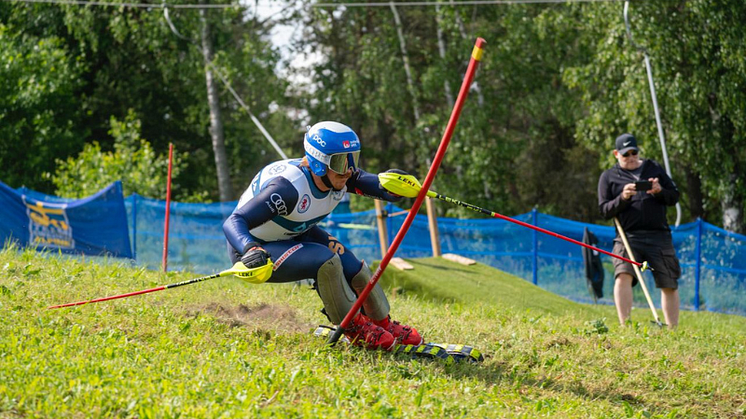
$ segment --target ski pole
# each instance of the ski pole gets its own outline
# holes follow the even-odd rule
[[[478,212],[523,226],[549,235],[599,252],[624,261],[636,266],[640,267],[642,271],[648,269],[652,270],[646,261],[640,263],[587,244],[556,233],[500,214],[492,211],[439,194],[433,191],[429,191],[425,194],[432,198],[458,205],[469,209]],[[389,172],[379,174],[378,176],[382,186],[389,191],[395,194],[410,198],[416,195],[420,190],[424,188],[413,175],[405,175]]]
[[[640,284],[644,292],[645,297],[652,312],[655,322],[659,327],[663,327],[665,325],[660,320],[644,280],[642,273],[637,265],[633,265],[634,270]],[[618,232],[621,237],[627,253],[634,262],[634,256],[631,248],[629,244],[625,233],[617,217],[614,217],[614,222]]]
[[[191,284],[229,275],[234,275],[245,281],[255,284],[259,284],[267,281],[270,277],[272,273],[273,264],[270,259],[267,264],[261,267],[249,269],[244,266],[242,262],[238,262],[231,268],[215,274],[171,284],[159,286],[154,288],[90,300],[50,306],[48,309],[54,309],[87,304],[129,297],[154,292]]]
[[[458,96],[438,149],[425,180],[425,191],[429,188],[435,176],[449,144],[473,80],[476,69],[483,55],[483,48],[486,44],[485,40],[477,37],[472,53]],[[398,248],[412,223],[416,214],[425,198],[425,193],[418,194],[413,206],[380,264],[364,289],[340,324],[328,338],[327,343],[332,346],[339,340],[344,330],[351,322],[377,282]]]

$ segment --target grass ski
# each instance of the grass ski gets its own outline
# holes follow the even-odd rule
[[[484,361],[484,357],[480,351],[468,345],[436,343],[424,343],[420,345],[407,345],[397,344],[395,348],[392,352],[406,354],[416,358],[422,358],[439,359],[444,361],[448,364],[464,361],[475,363]],[[315,337],[327,338],[337,328],[324,325],[320,325],[314,332]],[[349,344],[351,342],[343,335],[338,341]]]

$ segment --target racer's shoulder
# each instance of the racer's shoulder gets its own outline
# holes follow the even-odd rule
[[[262,169],[262,173],[267,177],[272,177],[281,176],[291,180],[303,174],[302,168],[300,166],[301,159],[288,159],[274,162],[269,164]]]

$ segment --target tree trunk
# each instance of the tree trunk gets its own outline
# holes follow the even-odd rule
[[[699,173],[694,172],[692,168],[687,166],[685,169],[688,191],[690,213],[692,218],[699,218],[706,219],[704,212],[702,187]]]
[[[397,10],[393,2],[390,2],[390,7],[393,12],[403,60],[409,90],[412,97],[413,110],[414,114],[415,122],[418,122],[420,118],[420,113],[416,88],[414,84],[407,51],[406,44],[402,29],[402,24]]]
[[[213,48],[212,41],[210,37],[210,27],[205,15],[205,9],[200,9],[200,18],[202,25],[201,37],[202,45],[202,50],[205,62],[205,71],[208,101],[210,112],[210,131],[217,172],[220,201],[225,202],[233,199],[233,194],[224,139],[224,132],[219,103],[219,97],[217,88],[217,84],[210,68],[207,64],[213,61]]]
[[[458,9],[456,9],[456,4],[454,0],[449,0],[450,4],[454,9],[455,17],[460,34],[463,39],[467,39],[470,37],[467,33],[465,25],[458,12]],[[477,93],[477,102],[480,107],[484,106],[484,97],[482,92],[476,79],[472,84],[471,89]],[[480,69],[478,67],[477,71]]]
[[[439,53],[441,59],[444,63],[446,59],[446,51],[443,32],[442,27],[442,19],[440,10],[440,6],[436,2],[436,17],[437,37]],[[444,87],[445,97],[450,109],[453,108],[455,102],[451,88],[449,83],[447,79],[444,82]]]
[[[733,173],[726,176],[726,191],[724,195],[722,203],[723,215],[723,228],[728,231],[735,232],[740,234],[743,233],[743,213],[742,202],[739,198],[738,200],[737,185],[738,176]]]

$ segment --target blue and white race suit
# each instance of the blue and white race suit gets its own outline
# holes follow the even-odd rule
[[[321,221],[334,210],[348,191],[367,196],[393,202],[402,198],[387,193],[380,184],[376,175],[357,169],[340,192],[332,190],[323,192],[315,185],[308,167],[302,166],[300,158],[275,162],[265,167],[255,176],[247,190],[243,193],[235,210],[223,225],[228,244],[229,253],[233,263],[239,261],[243,253],[253,244],[258,243],[270,254],[274,263],[274,271],[269,282],[288,282],[315,278],[320,266],[337,254],[342,262],[344,275],[348,282],[362,269],[362,262],[344,245],[317,225]]]

